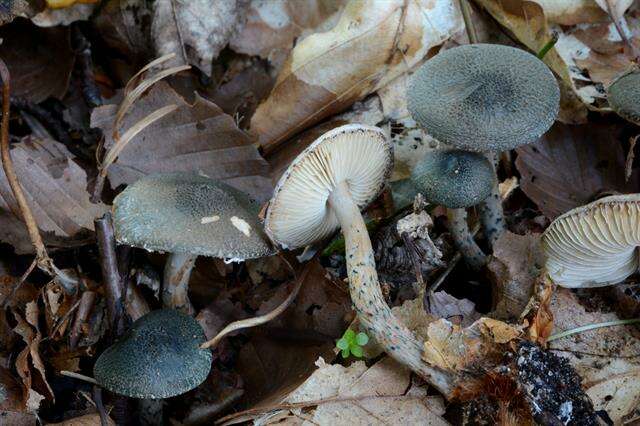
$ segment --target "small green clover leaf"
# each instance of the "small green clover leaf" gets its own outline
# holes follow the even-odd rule
[[[351,329],[347,329],[344,334],[343,337],[338,340],[336,344],[337,348],[341,350],[342,357],[346,359],[352,354],[354,356],[360,358],[363,356],[363,351],[362,347],[368,343],[369,339],[366,334],[361,332],[357,334]]]

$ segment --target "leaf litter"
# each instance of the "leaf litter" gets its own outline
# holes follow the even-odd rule
[[[157,424],[472,424],[484,421],[499,424],[632,424],[640,415],[637,359],[640,354],[637,325],[620,323],[640,314],[637,275],[612,288],[568,290],[548,279],[541,233],[555,217],[606,195],[639,191],[634,148],[639,129],[609,111],[606,90],[618,77],[636,66],[640,44],[640,6],[629,0],[494,1],[474,0],[466,19],[454,0],[407,1],[315,0],[288,1],[236,0],[217,5],[212,1],[47,1],[32,3],[17,1],[0,10],[0,56],[11,73],[11,104],[8,152],[35,223],[25,227],[23,206],[17,202],[4,170],[0,179],[0,423],[20,426],[37,424],[84,425],[137,423],[152,417]],[[152,173],[191,172],[223,181],[263,204],[271,198],[274,185],[293,160],[322,134],[341,125],[358,123],[380,127],[395,148],[389,186],[364,214],[372,241],[382,297],[393,313],[418,339],[422,362],[443,374],[453,391],[439,394],[428,381],[399,364],[359,323],[346,280],[344,241],[338,234],[302,253],[287,253],[230,265],[216,259],[199,259],[188,284],[195,317],[208,340],[229,326],[266,317],[282,306],[283,312],[258,327],[234,328],[214,345],[210,375],[196,389],[156,405],[121,397],[89,384],[95,359],[137,318],[163,307],[159,298],[166,255],[115,245],[93,221],[110,211],[113,198],[126,186]],[[487,266],[480,274],[469,270],[455,248],[443,207],[426,204],[409,179],[416,164],[434,150],[447,149],[415,121],[407,109],[406,88],[416,68],[439,52],[470,42],[464,24],[472,21],[478,41],[511,45],[539,54],[556,76],[562,92],[558,122],[536,142],[503,156],[497,171],[509,229],[493,245]],[[52,257],[33,246],[33,232],[39,234]],[[478,212],[469,208],[470,229],[480,220]],[[475,235],[483,249],[490,249],[482,230]],[[124,300],[113,300],[113,285],[120,287]],[[202,219],[218,226],[214,212]],[[297,282],[301,289],[295,298],[289,297]]]

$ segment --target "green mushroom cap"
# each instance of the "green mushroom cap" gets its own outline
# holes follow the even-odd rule
[[[190,316],[171,309],[164,309],[151,312],[135,321],[128,332],[101,354],[94,366],[94,376],[98,383],[109,391],[132,398],[155,399],[167,398],[184,393],[196,387],[206,379],[210,370],[212,356],[210,351],[199,347],[205,340],[204,332],[198,322]]]
[[[635,124],[640,125],[640,71],[636,70],[620,77],[608,88],[608,100],[611,107],[618,115]]]
[[[416,71],[409,85],[407,93],[408,108],[416,122],[435,138],[456,148],[482,152],[509,150],[534,141],[550,128],[558,115],[560,92],[555,77],[546,65],[532,54],[509,46],[486,44],[474,44],[461,46],[447,50],[430,59]]]
[[[489,196],[495,177],[492,165],[484,156],[478,153],[458,150],[450,150],[448,151],[435,151],[426,155],[415,167],[412,174],[412,179],[417,189],[423,194],[427,201],[450,208],[463,208],[475,205],[482,201]]]
[[[185,173],[167,173],[145,176],[126,188],[114,201],[114,223],[116,238],[120,243],[155,251],[201,255],[236,261],[272,255],[273,251],[258,219],[259,205],[252,201],[247,195],[224,183],[201,175]]]

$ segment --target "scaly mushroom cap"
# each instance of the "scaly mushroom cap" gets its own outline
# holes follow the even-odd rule
[[[146,176],[126,188],[114,201],[114,227],[118,242],[152,251],[195,254],[237,261],[265,256],[273,253],[258,221],[259,206],[250,200],[247,195],[219,181],[195,174],[181,173],[166,173]]]
[[[175,310],[165,309],[150,312],[133,323],[130,330],[115,343],[101,354],[94,366],[94,376],[100,385],[112,392],[134,398],[155,399],[167,398],[184,393],[196,387],[206,379],[210,370],[212,356],[210,350],[198,348],[205,340],[204,332],[196,320]]]
[[[637,70],[626,74],[616,80],[608,89],[608,100],[611,107],[618,115],[635,124],[640,125],[640,71]]]
[[[360,208],[364,208],[376,198],[382,189],[392,169],[393,163],[392,145],[388,142],[382,130],[376,127],[356,124],[349,124],[329,131],[316,140],[295,159],[284,173],[277,184],[265,218],[265,231],[273,241],[286,248],[292,249],[308,245],[331,235],[339,226],[336,216],[328,206],[328,197],[339,182],[347,182],[354,201]]]
[[[584,206],[572,210],[555,219],[544,233],[542,239],[542,245],[547,259],[546,266],[551,279],[558,284],[565,287],[596,287],[619,283],[638,270],[638,255],[637,248],[640,244],[640,194],[623,195],[606,197]]]
[[[460,208],[469,207],[477,204],[489,196],[495,179],[492,165],[482,154],[458,150],[450,150],[448,151],[435,151],[427,154],[415,167],[412,173],[412,179],[416,187],[430,203],[438,204],[450,208]]]
[[[533,55],[520,49],[502,45],[474,44],[465,45],[444,51],[429,60],[416,71],[407,91],[408,107],[413,117],[427,132],[440,141],[461,149],[484,152],[509,150],[533,142],[551,127],[559,111],[559,87],[552,73],[545,64]]]

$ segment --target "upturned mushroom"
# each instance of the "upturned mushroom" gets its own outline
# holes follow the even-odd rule
[[[556,218],[545,231],[542,237],[542,245],[546,258],[546,269],[551,279],[559,285],[572,288],[605,286],[619,283],[638,270],[639,265],[638,250],[640,243],[640,193],[605,197],[589,204],[574,209]]]
[[[207,256],[221,258],[227,261],[239,261],[271,255],[273,251],[258,221],[259,206],[249,199],[247,195],[224,183],[201,175],[185,173],[166,173],[146,176],[126,188],[113,202],[115,235],[118,242],[151,251],[171,253],[165,265],[162,296],[164,305],[192,313],[193,309],[188,298],[188,282],[197,256]]]
[[[623,75],[614,81],[609,87],[607,91],[608,102],[612,109],[619,115],[630,122],[640,126],[640,70],[636,69]]]
[[[491,161],[497,153],[533,142],[549,129],[555,120],[559,109],[559,87],[552,73],[546,65],[532,54],[509,46],[486,44],[475,44],[461,46],[444,51],[429,60],[416,71],[407,90],[408,108],[413,118],[431,135],[440,141],[459,149],[488,153]],[[488,240],[492,245],[504,229],[504,217],[496,180],[491,194],[481,205],[481,217]]]
[[[102,353],[94,365],[94,376],[99,385],[112,392],[132,398],[151,399],[167,398],[181,394],[195,388],[206,379],[211,367],[212,354],[209,350],[199,348],[205,340],[204,332],[198,322],[190,316],[171,309],[164,309],[151,312],[134,322],[129,331],[114,344]]]
[[[412,173],[412,180],[415,186],[423,195],[428,202],[447,207],[450,231],[456,245],[467,263],[472,269],[479,270],[486,264],[486,256],[476,243],[468,228],[466,208],[478,204],[489,196],[495,180],[495,175],[491,164],[482,154],[458,150],[429,152],[421,161],[416,164]]]
[[[295,159],[281,177],[276,187],[265,216],[265,230],[274,242],[285,248],[293,249],[305,246],[328,237],[341,227],[345,241],[347,269],[351,298],[361,325],[377,340],[390,356],[419,374],[445,395],[451,392],[451,380],[445,372],[427,365],[421,358],[422,344],[405,325],[394,316],[385,301],[380,288],[370,239],[360,211],[376,198],[382,189],[392,169],[393,159],[392,147],[381,129],[364,125],[350,124],[329,131],[316,140]]]

